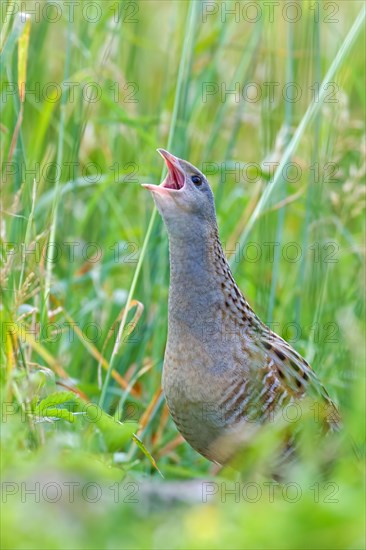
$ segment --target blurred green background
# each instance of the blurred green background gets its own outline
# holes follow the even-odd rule
[[[256,2],[146,1],[22,2],[9,0],[1,4],[1,107],[2,305],[1,309],[2,477],[2,548],[363,548],[365,544],[363,444],[365,423],[364,345],[365,71],[365,22],[363,1]],[[215,192],[220,233],[238,283],[257,313],[307,358],[342,411],[343,434],[327,438],[321,448],[305,437],[298,463],[287,470],[281,483],[272,482],[268,465],[276,432],[265,433],[243,459],[241,478],[228,469],[219,471],[182,441],[168,414],[159,388],[166,336],[169,271],[167,238],[150,196],[139,184],[145,182],[159,183],[165,172],[155,148],[163,147],[195,164],[207,174]],[[351,436],[359,448],[357,460],[349,442]]]

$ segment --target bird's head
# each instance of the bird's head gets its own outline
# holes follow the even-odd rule
[[[142,184],[145,188],[151,191],[156,205],[166,225],[170,235],[176,234],[182,236],[198,226],[210,228],[209,227],[216,224],[216,218],[213,193],[206,178],[199,169],[188,162],[177,157],[162,148],[157,150],[165,160],[168,171],[166,178],[160,185]]]

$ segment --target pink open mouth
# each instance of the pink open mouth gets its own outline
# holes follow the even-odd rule
[[[159,185],[147,184],[143,183],[142,186],[151,191],[158,194],[168,196],[166,195],[171,195],[182,190],[184,186],[185,182],[185,174],[180,164],[179,159],[167,151],[163,149],[158,149],[159,154],[164,158],[168,171],[167,175],[163,182]]]
[[[179,159],[167,151],[163,149],[158,149],[158,151],[165,161],[168,169],[168,173],[166,177],[160,186],[168,189],[181,190],[184,186],[185,180],[185,176],[179,162]]]

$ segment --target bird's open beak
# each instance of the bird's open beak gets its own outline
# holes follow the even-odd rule
[[[156,149],[159,153],[165,160],[168,171],[167,175],[163,182],[159,185],[147,184],[142,184],[142,186],[151,191],[157,193],[167,195],[173,192],[180,191],[184,187],[185,179],[185,174],[183,169],[181,166],[179,159],[167,151],[163,149]]]

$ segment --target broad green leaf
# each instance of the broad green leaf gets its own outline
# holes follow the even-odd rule
[[[66,402],[75,401],[79,399],[77,395],[70,391],[64,391],[60,392],[55,392],[49,395],[40,402],[37,406],[40,410],[42,410],[59,405],[66,403]]]
[[[83,411],[90,422],[94,424],[99,429],[102,434],[107,447],[109,451],[115,451],[124,447],[126,443],[130,440],[134,433],[138,428],[138,424],[135,422],[129,422],[121,423],[120,421],[116,420],[105,412],[96,404],[90,404],[90,406],[83,407]]]
[[[96,404],[83,401],[79,396],[72,392],[64,391],[60,392],[55,392],[49,395],[33,408],[32,413],[45,417],[53,417],[65,419],[73,423],[76,415],[82,413],[92,426],[95,426],[101,433],[109,451],[115,451],[123,448],[133,435],[139,426],[136,422],[127,422],[123,423],[115,419],[104,411]],[[73,403],[73,411],[63,408],[59,408],[56,406],[71,402]]]

